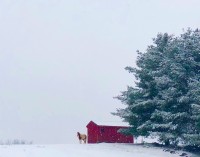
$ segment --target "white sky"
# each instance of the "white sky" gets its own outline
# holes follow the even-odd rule
[[[144,51],[148,45],[152,43],[152,38],[156,36],[158,32],[168,33],[178,35],[182,32],[182,28],[186,29],[190,27],[194,29],[200,26],[200,0],[170,0],[166,1],[162,0],[27,0],[0,0],[0,109],[0,139],[20,139],[33,140],[34,143],[77,143],[76,131],[86,132],[85,127],[90,120],[120,122],[119,118],[111,115],[110,113],[123,106],[118,100],[112,98],[118,95],[121,91],[126,90],[127,85],[133,85],[134,81],[133,76],[123,69],[127,66],[134,66],[137,54],[136,49]]]

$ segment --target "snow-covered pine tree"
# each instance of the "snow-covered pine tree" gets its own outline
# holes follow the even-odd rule
[[[136,136],[141,135],[147,136],[151,134],[155,134],[160,137],[160,141],[167,145],[176,145],[181,142],[187,145],[200,146],[200,32],[198,29],[194,30],[189,29],[179,36],[175,38],[173,35],[163,34],[159,33],[155,39],[153,39],[153,44],[148,47],[145,53],[138,52],[137,64],[137,68],[130,67],[126,67],[127,70],[134,75],[137,80],[135,87],[128,87],[126,91],[122,92],[120,96],[116,98],[126,105],[125,109],[118,109],[115,114],[121,117],[125,121],[129,123],[131,127],[128,132]]]

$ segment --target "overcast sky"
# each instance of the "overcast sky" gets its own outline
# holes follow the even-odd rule
[[[135,66],[135,63],[137,55],[136,50],[146,51],[147,45],[152,44],[152,38],[156,36],[158,32],[180,35],[183,29],[200,27],[200,0],[170,0],[166,1],[162,0],[0,0],[0,109],[0,139],[4,140],[9,139],[22,139],[31,140],[35,143],[41,144],[46,143],[78,143],[76,132],[86,133],[86,125],[91,120],[103,122],[120,122],[120,118],[111,115],[110,113],[123,106],[118,100],[113,99],[113,97],[119,95],[121,91],[126,90],[127,85],[134,86],[134,80],[133,76],[123,69],[127,66]]]

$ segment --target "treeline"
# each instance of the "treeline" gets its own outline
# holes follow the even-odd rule
[[[29,141],[21,139],[17,139],[11,140],[10,139],[3,141],[4,140],[0,140],[0,145],[29,145],[33,144],[33,141]]]

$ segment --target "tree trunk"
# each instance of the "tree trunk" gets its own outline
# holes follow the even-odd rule
[[[170,144],[169,139],[168,139],[164,141],[165,145],[165,146],[169,146]]]

